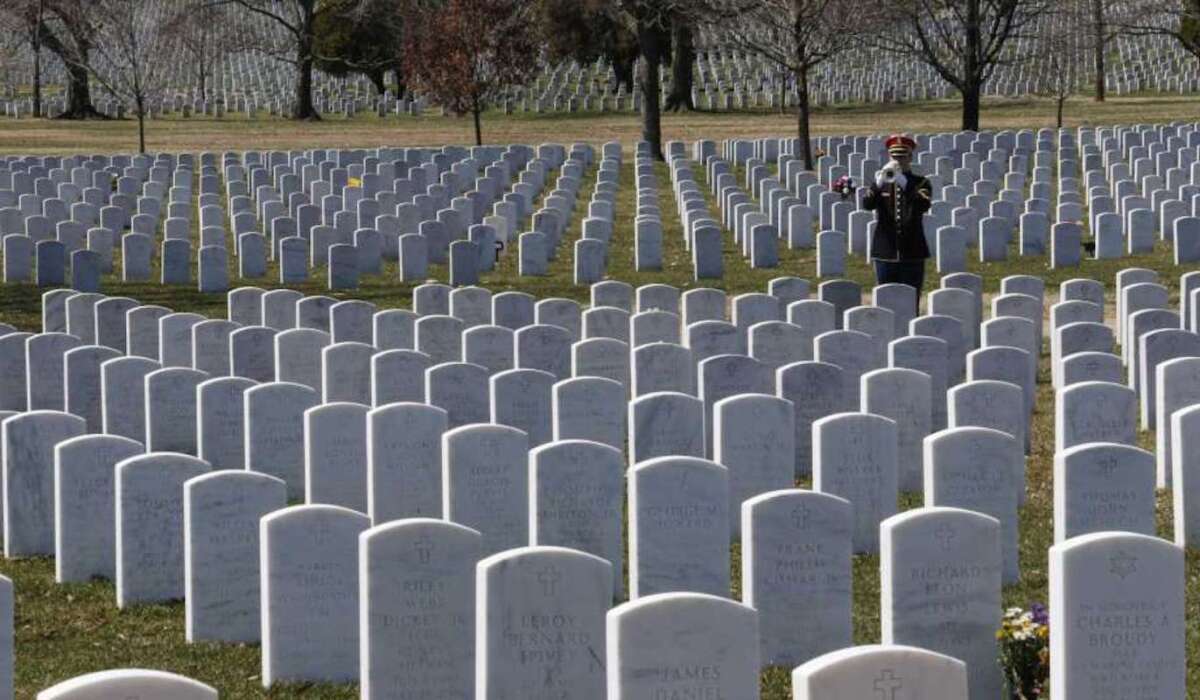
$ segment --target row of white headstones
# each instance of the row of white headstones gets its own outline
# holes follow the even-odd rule
[[[729,501],[730,482],[737,476],[742,477],[752,466],[740,468],[739,460],[751,466],[767,460],[788,467],[787,477],[791,478],[790,468],[795,460],[783,449],[784,459],[780,458],[777,450],[762,451],[761,444],[774,445],[778,442],[786,442],[791,426],[785,420],[781,429],[770,428],[770,409],[784,407],[785,401],[769,397],[741,396],[741,389],[722,406],[730,410],[726,413],[719,410],[717,420],[723,423],[715,428],[718,435],[724,435],[723,427],[724,419],[734,420],[749,417],[752,425],[743,425],[741,431],[731,431],[729,450],[723,441],[714,447],[720,448],[720,454],[711,453],[723,466],[700,460],[707,453],[703,438],[704,432],[696,427],[705,423],[703,402],[682,393],[653,394],[636,399],[631,412],[631,452],[643,449],[647,452],[646,459],[641,459],[642,455],[630,455],[637,467],[630,474],[631,521],[630,526],[634,546],[631,550],[631,558],[637,559],[640,553],[646,557],[644,564],[646,569],[641,569],[642,560],[631,564],[631,587],[636,588],[641,585],[640,575],[646,575],[647,582],[653,580],[656,564],[661,565],[673,552],[686,554],[677,566],[711,567],[713,571],[705,571],[683,584],[683,588],[702,589],[714,580],[724,583],[713,591],[725,596],[728,591],[728,554],[725,550],[723,542],[727,541],[727,535],[721,535],[722,529],[719,517],[708,522],[708,527],[704,527],[705,522],[696,522],[704,512],[715,513],[721,511],[725,513],[725,532],[728,532],[729,508],[737,506]],[[775,498],[763,499],[768,502],[781,498],[780,503],[790,503],[789,499],[810,497],[837,500],[835,495],[845,495],[855,506],[848,507],[843,503],[845,522],[850,522],[849,511],[851,507],[855,515],[853,527],[842,527],[844,534],[840,539],[827,532],[821,532],[813,547],[833,546],[834,540],[841,539],[847,548],[851,546],[860,551],[870,551],[870,545],[861,544],[859,523],[863,520],[862,506],[871,502],[877,496],[882,503],[888,499],[887,493],[896,494],[896,485],[880,488],[880,484],[861,479],[856,484],[854,477],[859,469],[846,469],[847,464],[855,465],[863,470],[886,474],[890,473],[899,478],[899,430],[901,426],[908,427],[902,419],[894,421],[881,416],[863,413],[831,416],[820,422],[814,431],[814,452],[813,463],[815,474],[814,486],[820,493],[808,494],[794,491],[771,495]],[[927,442],[930,446],[932,459],[926,462],[925,471],[933,478],[925,484],[927,506],[936,507],[942,504],[956,505],[956,499],[959,504],[975,506],[980,510],[994,509],[998,515],[1006,516],[999,520],[987,520],[992,529],[992,535],[996,540],[997,552],[1000,551],[1000,533],[1004,531],[1004,541],[1008,542],[1015,529],[1016,492],[1023,480],[1016,478],[1016,472],[1024,467],[1020,454],[1020,445],[1012,436],[989,430],[977,429],[952,428],[947,434],[939,435]],[[1132,506],[1123,514],[1129,516],[1130,529],[1135,529],[1136,523],[1145,521],[1143,510],[1147,505],[1151,521],[1151,535],[1153,507],[1152,483],[1145,480],[1147,474],[1152,478],[1153,464],[1141,458],[1138,450],[1132,448],[1122,451],[1110,445],[1092,445],[1087,442],[1093,439],[1102,442],[1132,442],[1120,437],[1132,433],[1136,423],[1132,413],[1133,401],[1114,401],[1130,390],[1111,384],[1095,384],[1087,383],[1073,386],[1061,395],[1059,407],[1060,440],[1069,428],[1071,435],[1060,447],[1071,447],[1076,440],[1084,443],[1084,449],[1076,450],[1074,458],[1084,465],[1079,471],[1096,470],[1109,480],[1095,479],[1088,485],[1080,484],[1079,492],[1084,493],[1117,489],[1116,493],[1125,494],[1146,491],[1152,495],[1148,498],[1137,498],[1138,506]],[[157,498],[172,498],[177,506],[181,504],[183,497],[180,479],[189,476],[198,476],[210,467],[207,462],[177,455],[152,454],[144,457],[136,457],[117,470],[115,476],[117,494],[126,493],[130,502],[117,498],[115,508],[110,500],[107,507],[113,509],[118,539],[123,516],[123,508],[131,516],[128,546],[124,548],[131,556],[139,551],[138,546],[145,547],[144,555],[155,551],[171,553],[178,562],[180,542],[161,550],[164,545],[158,536],[149,540],[144,535],[148,532],[160,534],[164,531],[164,522],[155,520],[155,526],[145,527],[146,523],[162,517],[165,513],[144,507],[155,502]],[[475,426],[460,428],[458,433],[446,436],[443,458],[460,466],[465,466],[468,474],[473,468],[482,474],[499,463],[508,463],[511,467],[507,476],[518,476],[526,470],[525,454],[530,440],[523,431],[505,428]],[[608,514],[619,513],[620,475],[623,461],[615,448],[592,443],[582,443],[575,445],[568,443],[554,443],[544,449],[546,457],[569,455],[572,448],[577,452],[582,450],[586,456],[563,457],[557,469],[548,468],[548,472],[564,472],[563,464],[575,467],[581,473],[569,473],[557,489],[553,489],[545,496],[550,497],[557,495],[568,500],[563,509],[567,514],[578,511],[578,503],[570,503],[571,487],[584,483],[589,477],[594,480],[600,471],[593,466],[602,461],[605,455],[615,456],[615,468],[607,471],[617,477],[616,488],[609,488]],[[499,515],[495,498],[497,484],[493,482],[490,486],[476,484],[476,494],[465,503],[459,503],[460,509],[464,507],[462,521],[452,514],[446,517],[466,525],[477,525],[484,534],[485,542],[497,523],[494,519]],[[30,414],[5,424],[5,440],[20,439],[22,428],[28,426],[39,440],[52,440],[51,445],[57,443],[47,415]],[[943,485],[945,489],[942,500],[938,499],[940,467],[936,463],[944,461],[948,471],[968,461],[961,458],[962,451],[970,452],[974,458],[975,454],[992,455],[991,459],[974,459],[975,465],[982,465],[980,474],[959,474],[958,494],[954,492],[952,470],[945,473],[951,478]],[[143,585],[153,580],[154,576],[147,576],[145,571],[131,571],[128,577],[122,577],[122,569],[118,566],[116,571],[119,600],[124,592],[132,599],[136,599],[139,579]],[[759,528],[765,533],[778,533],[786,530],[786,522],[791,518],[792,528],[803,528],[804,518],[796,519],[796,504],[792,503],[785,513],[777,518],[785,523],[771,522],[771,526]],[[855,331],[832,331],[833,335],[817,338],[815,353],[819,361],[823,349],[839,347],[834,341],[840,337],[848,340],[858,336],[844,335]],[[708,366],[715,369],[722,366],[745,372],[747,367],[752,367],[748,363],[735,357],[726,356],[707,359]],[[299,570],[292,570],[291,578],[284,578],[294,582],[295,576],[314,585],[321,579],[317,578],[306,578],[296,571],[312,571],[305,564],[295,562],[288,548],[289,554],[279,553],[283,560],[279,567],[299,566]],[[247,472],[238,472],[233,474],[225,473],[200,478],[212,481],[214,486],[228,477],[241,479],[236,492],[245,492],[245,480],[257,476]],[[347,443],[330,440],[327,458],[331,457],[345,461],[350,453]],[[699,556],[697,549],[686,549],[683,545],[689,532],[694,536],[698,533],[703,536],[693,541],[701,549],[706,543],[713,551],[710,556]],[[10,526],[5,543],[12,547],[9,553],[17,553],[21,546],[20,527],[14,530]],[[23,519],[20,515],[10,516],[10,512],[19,513],[23,499],[18,502],[10,501],[6,509],[6,524],[19,524]],[[868,376],[863,381],[869,400],[871,382],[875,377],[881,380],[891,373],[897,379],[906,379],[904,371],[884,370],[882,375]],[[967,668],[978,669],[980,673],[991,676],[995,681],[996,673],[989,654],[986,658],[986,663],[969,663]],[[999,576],[1002,568],[1007,570],[1008,566],[1002,564],[1006,558],[998,556],[993,560],[980,565],[978,571],[995,570]],[[1126,541],[1129,536],[1122,536],[1123,549],[1119,552],[1121,561],[1139,557],[1140,548],[1133,552],[1127,551],[1136,545]],[[645,546],[640,540],[639,515],[644,514],[647,520],[654,522],[657,527],[653,530],[647,530]],[[1100,525],[1112,523],[1116,515],[1105,509],[1092,513]],[[897,392],[894,385],[888,385],[892,394],[906,397],[914,393],[911,387],[921,385],[920,380],[914,385],[911,380]],[[956,450],[953,457],[949,456],[942,460],[937,459],[938,439],[944,440],[948,450],[952,447]],[[880,513],[875,515],[866,529],[874,530],[880,520],[894,511],[894,495],[891,509],[883,508]],[[539,517],[528,521],[519,515],[511,524],[519,521],[518,528],[527,523],[536,530],[540,524],[544,530],[546,526]],[[940,525],[933,532],[941,531],[940,540],[946,552],[956,538],[946,536],[948,531]],[[990,483],[996,493],[980,494],[978,487],[980,477],[993,479]],[[451,509],[456,500],[450,494],[455,488],[448,482],[443,492],[444,505]],[[31,454],[30,448],[21,449],[18,445],[6,445],[6,455]],[[789,630],[793,636],[799,631],[812,629],[811,625],[789,625],[783,624],[784,636]],[[1007,376],[1016,378],[1017,383],[1021,383],[1021,376],[1027,368],[1027,364],[1018,364]],[[1113,477],[1116,472],[1130,472],[1131,483],[1114,484]],[[347,431],[346,424],[330,423],[331,430],[325,434],[344,435]],[[828,487],[823,484],[821,464],[833,465]],[[914,411],[914,404],[910,402],[901,404],[893,399],[891,408],[903,411]],[[764,574],[768,585],[774,577],[770,574],[779,574],[779,565],[777,561],[773,566],[769,564],[765,567],[770,573]],[[526,504],[522,512],[541,513],[543,509],[535,502]],[[305,425],[306,431],[302,433],[307,447],[318,445],[320,441],[309,440],[307,430],[312,425],[306,421]],[[640,427],[649,434],[650,445],[641,444],[637,435]],[[164,480],[165,465],[169,462],[175,465],[173,478]],[[181,514],[177,507],[173,512],[175,531],[179,533]],[[759,609],[769,608],[770,597],[755,601],[754,606]],[[1069,483],[1065,483],[1056,491],[1061,497],[1072,490]],[[1085,400],[1072,401],[1073,392],[1085,392],[1089,395]],[[363,530],[371,522],[364,516],[352,514],[356,522],[363,522]],[[930,538],[927,532],[916,540],[929,549]],[[242,580],[238,577],[220,576],[220,586],[228,586],[229,580]],[[651,584],[645,591],[635,590],[635,595],[653,595],[655,587]],[[1127,405],[1128,410],[1116,409],[1102,410],[1095,406]],[[233,423],[240,422],[242,412],[235,409],[223,411],[234,414]],[[329,570],[328,561],[323,565],[319,562],[310,562],[308,566],[317,567],[323,571]],[[886,565],[889,542],[885,526],[884,547],[884,560]],[[314,543],[298,549],[316,553],[320,548]],[[347,547],[340,547],[341,554],[326,552],[320,556],[346,556]],[[750,596],[755,581],[751,575],[750,585],[744,587],[744,595]],[[999,589],[997,584],[995,590],[997,603],[993,612],[991,626],[995,624],[994,613],[998,611]],[[804,557],[812,555],[811,551],[789,551],[794,556]],[[678,580],[665,583],[665,590],[677,590]],[[836,392],[840,394],[850,388],[841,382],[837,382]],[[787,583],[799,584],[804,582],[785,578],[777,581],[786,587]],[[1162,620],[1182,621],[1182,614],[1174,618],[1164,612]],[[654,462],[655,449],[660,449],[668,453]],[[249,557],[250,568],[257,570],[258,557]],[[116,460],[101,466],[100,471],[111,471]],[[223,542],[228,539],[227,535],[218,533],[212,541]],[[665,541],[658,547],[653,546],[656,533],[660,539],[665,535]],[[841,361],[844,365],[849,357],[836,355],[830,360]],[[994,443],[991,450],[981,448],[981,444],[989,440]],[[519,538],[516,542],[497,546],[506,548],[523,544]],[[273,505],[280,508],[285,502],[284,497],[278,497]],[[980,496],[993,496],[991,503],[985,504],[980,500]],[[290,608],[284,620],[297,620]],[[920,561],[919,557],[911,556],[904,559],[909,565],[914,561]],[[198,592],[194,587],[188,597],[189,605]],[[596,488],[588,493],[602,493],[603,484],[597,484]],[[977,545],[964,551],[977,554],[981,551]],[[451,448],[451,438],[456,437],[463,442]],[[929,565],[917,570],[926,572],[922,576],[931,576]],[[1124,575],[1119,577],[1123,581],[1129,574],[1123,564],[1120,568]],[[482,547],[483,554],[496,551],[495,547]],[[1001,474],[1007,471],[1012,478],[996,478],[996,474]],[[286,643],[281,639],[275,649],[288,648]],[[918,605],[917,610],[925,613],[922,618],[927,619],[928,610]],[[665,573],[669,581],[673,576],[670,564]],[[366,411],[364,406],[362,411],[353,415],[359,421]],[[224,496],[218,499],[222,503],[226,503],[230,494],[226,491]],[[304,526],[305,532],[311,533],[314,529],[308,520],[309,524]],[[491,596],[482,596],[479,601],[486,605]],[[230,519],[227,514],[216,521],[227,523]],[[933,569],[951,575],[954,569]],[[665,485],[657,489],[652,485],[657,481],[662,481]],[[1083,412],[1093,416],[1081,418],[1074,414]],[[129,479],[125,489],[121,489],[122,478]],[[1082,540],[1071,540],[1060,545],[1077,544]],[[97,454],[95,449],[85,449],[85,453],[91,455]],[[678,456],[689,452],[697,456],[687,458]],[[351,563],[339,569],[356,570]],[[209,565],[202,569],[209,572],[218,571]],[[250,623],[257,623],[256,615],[249,615]],[[317,590],[309,592],[320,597],[321,593],[319,585]],[[270,477],[260,477],[259,481],[270,483]],[[747,521],[752,531],[754,518],[750,517]],[[277,482],[273,485],[276,492],[281,492],[281,488]],[[689,490],[680,488],[681,483],[689,483]],[[311,478],[314,473],[308,472],[309,486],[313,485]],[[464,462],[460,463],[451,454],[459,455]],[[769,616],[772,621],[777,619],[788,620],[787,616],[780,618]],[[770,547],[768,543],[765,556],[770,556]],[[466,515],[474,506],[475,515]],[[528,590],[529,586],[521,585],[517,589]],[[249,600],[257,603],[256,596],[249,596]],[[503,605],[511,605],[502,595]],[[1092,500],[1083,495],[1082,499],[1085,503]],[[899,542],[891,542],[890,546],[899,547]],[[397,427],[405,425],[405,420],[401,419]],[[798,611],[792,609],[792,621]],[[767,629],[779,626],[763,624]],[[923,646],[937,646],[932,642],[928,642]],[[269,594],[264,593],[264,600],[270,600]],[[69,297],[65,302],[69,311],[70,303]],[[795,541],[795,537],[788,536],[788,542]],[[989,648],[994,653],[994,639]],[[392,449],[390,453],[403,453],[399,450]],[[898,637],[888,641],[905,641]],[[871,410],[871,405],[864,405],[864,409]],[[93,438],[83,438],[84,444]],[[80,512],[77,507],[68,512]],[[286,673],[281,672],[280,678],[287,677]],[[455,409],[451,406],[447,406],[450,413]],[[661,419],[665,413],[670,420]],[[504,454],[508,454],[510,458],[500,458]],[[145,479],[137,479],[140,472]],[[507,586],[496,590],[510,590]],[[775,659],[776,655],[769,655],[768,659]],[[264,664],[271,664],[264,656]],[[706,373],[701,372],[701,383]],[[654,499],[665,499],[657,504]],[[894,526],[898,526],[897,522],[888,521]],[[295,600],[286,595],[284,600]],[[1064,462],[1063,471],[1069,470]],[[984,348],[983,352],[997,348]],[[688,438],[683,434],[691,434],[693,438]],[[101,497],[101,510],[105,506]],[[643,553],[644,546],[651,548]],[[214,380],[220,382],[230,383],[226,380]],[[77,426],[80,421],[75,418],[74,422]],[[588,532],[594,529],[590,528],[582,528]],[[848,606],[848,596],[843,604]],[[612,582],[611,572],[607,581]],[[443,512],[431,515],[447,515]],[[488,665],[484,663],[481,667],[487,669]],[[743,538],[750,536],[744,531]],[[1062,456],[1066,458],[1069,454],[1064,452]],[[1136,471],[1139,477],[1131,476]],[[1149,487],[1141,489],[1147,482]],[[257,624],[252,624],[251,628],[257,628]],[[921,634],[910,630],[910,634]],[[401,428],[395,432],[404,433]],[[18,469],[14,474],[24,472]],[[1130,297],[1125,292],[1122,297]],[[52,416],[56,421],[60,416]],[[100,438],[107,440],[120,438]],[[521,494],[525,489],[517,489]],[[696,435],[701,436],[697,443]],[[719,571],[724,570],[723,578]],[[535,539],[534,543],[543,544]],[[701,395],[705,395],[702,386]],[[14,487],[20,482],[14,481]],[[40,484],[44,488],[46,481]],[[478,493],[484,489],[487,493]],[[35,515],[26,511],[26,515]],[[975,516],[978,522],[984,522]],[[768,388],[764,393],[771,393]],[[6,469],[11,465],[6,462]],[[269,642],[265,649],[270,649]],[[976,638],[983,639],[981,634]],[[118,556],[116,562],[121,563]],[[958,557],[960,565],[962,557]],[[545,573],[539,569],[537,573]],[[959,654],[965,656],[960,649]],[[55,532],[52,526],[50,532]],[[1152,572],[1151,577],[1157,576]],[[870,337],[860,333],[864,337]],[[1111,350],[1111,338],[1109,344]]]
[[[329,278],[332,289],[356,286],[359,273],[377,273],[381,257],[400,260],[402,279],[421,279],[430,262],[445,262],[450,241],[466,239],[455,257],[465,284],[491,268],[491,241],[511,241],[531,213],[535,235],[531,236],[527,274],[541,274],[569,225],[583,172],[593,155],[576,145],[565,163],[563,149],[538,148],[541,158],[530,161],[532,149],[481,154],[496,160],[484,182],[467,191],[478,165],[470,158],[453,165],[454,176],[439,176],[442,166],[427,162],[399,179],[360,171],[366,187],[346,185],[356,166],[317,180],[326,168],[300,161],[274,175],[278,186],[260,185],[251,194],[244,166],[226,163],[229,216],[243,278],[264,276],[268,257],[279,257],[283,282],[306,279],[309,265],[327,263],[332,249],[340,244]],[[1015,154],[1002,178],[1008,151],[979,136],[955,146],[989,154],[987,161],[966,150],[952,155],[964,166],[954,170],[945,144],[931,138],[924,162],[937,168],[931,175],[936,194],[926,233],[942,273],[965,269],[967,249],[977,244],[981,261],[1002,259],[1019,222],[1021,253],[1038,254],[1049,248],[1054,266],[1079,264],[1083,214],[1073,139],[1064,132],[1059,157],[1057,224],[1049,226],[1054,144],[1042,133],[1033,159]],[[817,224],[818,275],[837,276],[845,270],[844,252],[867,255],[872,216],[829,191],[826,184],[841,174],[861,176],[877,164],[861,150],[836,149],[839,162],[823,157],[817,177],[795,169],[794,142],[775,141],[780,177],[772,178],[761,160],[745,159],[737,141],[725,144],[732,158],[746,166],[747,186],[759,204],[730,180],[729,164],[714,159],[710,141],[695,144],[725,219],[755,267],[778,265],[777,238],[794,248],[813,245],[812,226]],[[1145,131],[1098,130],[1080,133],[1108,144],[1103,166],[1098,146],[1086,142],[1083,151],[1091,232],[1096,236],[1096,258],[1150,250],[1156,236],[1172,240],[1178,264],[1200,257],[1200,199],[1193,129],[1175,127],[1173,151],[1140,144]],[[6,278],[32,281],[36,256],[39,282],[58,285],[66,281],[66,258],[86,244],[101,253],[99,272],[110,268],[114,241],[120,238],[129,281],[149,278],[160,203],[152,193],[143,214],[131,216],[134,199],[97,211],[92,203],[71,205],[83,219],[58,232],[61,248],[50,243],[35,252],[35,243],[54,235],[34,209],[50,211],[53,198],[38,205],[28,193],[20,210],[8,209],[6,228],[45,229],[29,238],[6,239]],[[201,176],[200,285],[206,292],[228,289],[226,239],[215,171],[210,165]],[[161,197],[164,181],[173,181],[169,218],[164,222],[163,281],[187,282],[190,246],[174,239],[190,237],[191,173],[164,169],[154,190]],[[681,150],[668,143],[677,199],[689,243],[697,234],[707,244],[712,223],[691,177]],[[579,228],[586,240],[590,229],[611,231],[620,146],[606,143],[593,199]],[[661,216],[643,224],[641,199],[655,187],[639,153],[638,249],[661,255]],[[576,267],[578,283],[590,283],[607,267],[597,244],[578,244]],[[695,274],[700,278],[720,275],[719,246],[709,244],[694,254]],[[561,165],[563,174],[537,214],[532,206],[554,165]],[[85,274],[74,273],[71,285],[86,292],[100,283],[94,259]],[[496,201],[522,161],[530,164],[502,201]],[[252,163],[250,182],[270,181],[266,168]],[[429,197],[413,194],[416,174],[428,182]],[[301,185],[322,203],[307,205],[296,190]],[[1034,166],[1029,200],[1022,199],[1029,166]],[[108,231],[84,232],[97,216]],[[855,146],[871,154],[880,146],[868,140]],[[148,173],[140,168],[127,178],[135,184]],[[266,237],[256,233],[255,206]],[[127,225],[139,236],[117,235]],[[494,215],[482,216],[491,201]]]

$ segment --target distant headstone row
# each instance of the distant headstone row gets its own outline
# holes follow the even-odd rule
[[[155,90],[147,108],[153,117],[207,118],[274,116],[287,115],[294,97],[296,66],[250,47],[286,45],[290,38],[285,27],[250,11],[230,11],[221,19],[224,44],[167,64],[164,90]],[[890,55],[881,62],[879,50],[864,41],[808,73],[808,101],[817,106],[844,103],[890,103],[953,98],[956,90],[931,67],[910,56]],[[703,28],[697,35],[691,102],[701,110],[726,111],[794,107],[800,102],[794,78],[773,62],[731,46],[726,22],[719,28]],[[619,81],[610,62],[603,57],[586,65],[572,60],[545,65],[530,84],[510,89],[492,100],[492,107],[505,113],[638,112],[641,108],[641,93]],[[1150,92],[1184,94],[1200,92],[1194,59],[1174,37],[1118,34],[1109,40],[1104,82],[1110,95],[1130,95]],[[1057,92],[1061,78],[1037,36],[1083,32],[1070,16],[1052,12],[1036,21],[1011,40],[1007,51],[1026,60],[999,63],[983,91],[988,96],[1023,97]],[[334,76],[317,70],[313,77],[315,106],[319,112],[350,117],[365,112],[379,117],[416,115],[434,107],[424,95],[410,91],[395,95],[391,86],[381,90],[364,75]],[[0,113],[13,117],[26,117],[33,113],[32,98],[19,88],[33,83],[34,56],[27,46],[13,57],[0,94]],[[43,48],[38,66],[46,92],[44,115],[52,117],[66,110],[67,70],[53,53]],[[1074,92],[1094,84],[1094,67],[1083,59],[1074,68]],[[98,98],[97,109],[113,117],[129,116],[134,106],[112,99]],[[664,98],[674,90],[672,70],[664,65],[660,82]],[[97,53],[94,68],[103,75],[113,71]],[[642,69],[640,58],[629,74]],[[392,84],[390,71],[384,84]]]
[[[637,211],[617,211],[617,194],[624,167],[620,145],[610,142],[597,151],[589,144],[427,149],[396,149],[135,156],[7,157],[0,160],[0,227],[5,281],[99,291],[106,275],[119,269],[122,281],[196,285],[203,292],[226,292],[235,280],[264,280],[272,266],[279,282],[292,285],[322,274],[330,290],[355,289],[362,278],[394,269],[399,282],[425,281],[435,265],[446,265],[445,280],[454,286],[473,285],[509,258],[519,276],[546,276],[560,256],[569,255],[575,284],[588,285],[607,276],[614,256],[631,257],[637,270],[657,270],[663,266],[663,214],[647,144],[637,144],[633,168]],[[1179,266],[1200,260],[1200,129],[1194,124],[919,135],[918,169],[930,177],[935,200],[925,218],[925,236],[941,273],[965,272],[972,249],[982,264],[1019,256],[1047,256],[1053,268],[1078,266],[1086,254],[1098,259],[1146,254],[1164,240]],[[816,172],[804,171],[795,139],[701,141],[667,143],[672,194],[695,279],[722,279],[725,230],[753,269],[777,267],[782,249],[816,248],[818,277],[840,277],[849,255],[869,258],[874,219],[861,205],[862,188],[844,199],[829,186],[844,174],[866,183],[885,158],[880,137],[819,138]],[[576,205],[584,179],[594,180],[590,202],[576,224]],[[613,241],[624,216],[633,218],[633,240],[620,246]]]

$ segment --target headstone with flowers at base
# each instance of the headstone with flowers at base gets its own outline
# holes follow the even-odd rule
[[[1183,698],[1186,694],[1186,628],[1184,606],[1184,549],[1152,536],[1120,532],[1098,532],[1073,538],[1050,548],[1050,691],[1053,698]]]
[[[977,512],[953,508],[932,507],[915,509],[889,518],[881,524],[882,640],[884,644],[906,644],[953,656],[967,663],[970,699],[999,698],[1003,680],[996,663],[997,651],[996,629],[999,622],[1001,602],[1001,524],[995,519]]]

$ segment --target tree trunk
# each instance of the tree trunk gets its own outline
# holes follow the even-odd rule
[[[312,95],[313,59],[310,51],[302,50],[297,66],[298,73],[295,87],[296,91],[293,109],[293,120],[320,120],[320,116],[315,108]]]
[[[633,62],[624,58],[618,57],[612,57],[612,63],[617,87],[624,85],[627,91],[631,93],[634,89]]]
[[[684,109],[694,112],[695,106],[692,98],[693,78],[693,67],[695,56],[693,30],[690,25],[682,21],[675,21],[672,30],[672,86],[666,102],[666,110],[677,111]]]
[[[1095,101],[1104,102],[1106,97],[1105,72],[1106,30],[1106,23],[1104,9],[1104,0],[1092,0],[1093,22],[1094,68],[1096,72],[1095,81]]]
[[[35,119],[43,116],[42,103],[42,68],[41,59],[42,37],[42,28],[45,14],[44,10],[45,0],[38,0],[32,28],[32,47],[34,54],[33,96],[33,111]]]
[[[366,75],[376,89],[378,95],[382,96],[387,89],[384,70],[374,69],[366,72]]]
[[[40,47],[36,43],[34,48],[33,85],[33,112],[35,118],[42,116],[42,92]]]
[[[965,131],[978,131],[980,127],[981,87],[976,84],[972,84],[962,91],[962,116],[961,129]]]
[[[314,106],[312,91],[314,63],[314,45],[315,41],[314,26],[316,7],[316,0],[304,0],[299,3],[302,16],[296,41],[296,62],[298,73],[295,87],[296,92],[293,110],[293,119],[316,121],[322,119]]]
[[[966,35],[961,92],[962,96],[962,130],[978,131],[982,83],[982,48],[980,6],[981,0],[967,0],[967,19],[964,27]]]
[[[475,141],[477,146],[483,146],[481,126],[481,117],[482,107],[477,98],[473,104],[472,112],[474,121]]]
[[[652,157],[664,161],[662,150],[661,123],[660,84],[659,70],[661,64],[662,38],[658,29],[645,20],[639,20],[637,30],[639,49],[642,60],[641,73],[639,81],[642,98],[643,140],[649,143]]]
[[[146,153],[145,127],[145,109],[140,99],[138,100],[137,109],[138,130],[139,148],[139,153],[144,154]]]
[[[798,100],[797,114],[798,118],[798,130],[797,134],[800,141],[801,151],[806,170],[812,171],[815,167],[813,156],[810,133],[810,100],[808,84],[808,66],[802,66],[796,73]]]
[[[200,98],[202,100],[207,100],[207,67],[208,53],[207,28],[208,24],[206,21],[201,29],[200,41],[197,56]]]
[[[296,92],[293,110],[293,119],[314,121],[322,119],[314,106],[313,95],[314,46],[315,42],[314,26],[316,6],[316,0],[306,0],[300,3],[302,15],[296,39],[296,64],[298,71],[295,88]]]
[[[68,102],[66,110],[58,117],[62,119],[77,119],[100,118],[104,117],[94,107],[91,101],[88,70],[80,65],[70,62],[65,64],[68,75]]]
[[[1063,119],[1066,96],[1060,95],[1057,100],[1056,128],[1061,129],[1063,126]]]

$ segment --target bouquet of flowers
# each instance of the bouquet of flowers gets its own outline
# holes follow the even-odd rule
[[[1043,605],[1035,603],[1026,611],[1016,607],[1006,610],[997,634],[999,650],[999,661],[1013,698],[1024,700],[1033,700],[1047,696],[1049,672],[1049,622],[1047,608]]]
[[[847,199],[853,195],[857,188],[855,181],[849,175],[843,175],[835,180],[831,186],[831,190],[841,195],[842,199]]]

